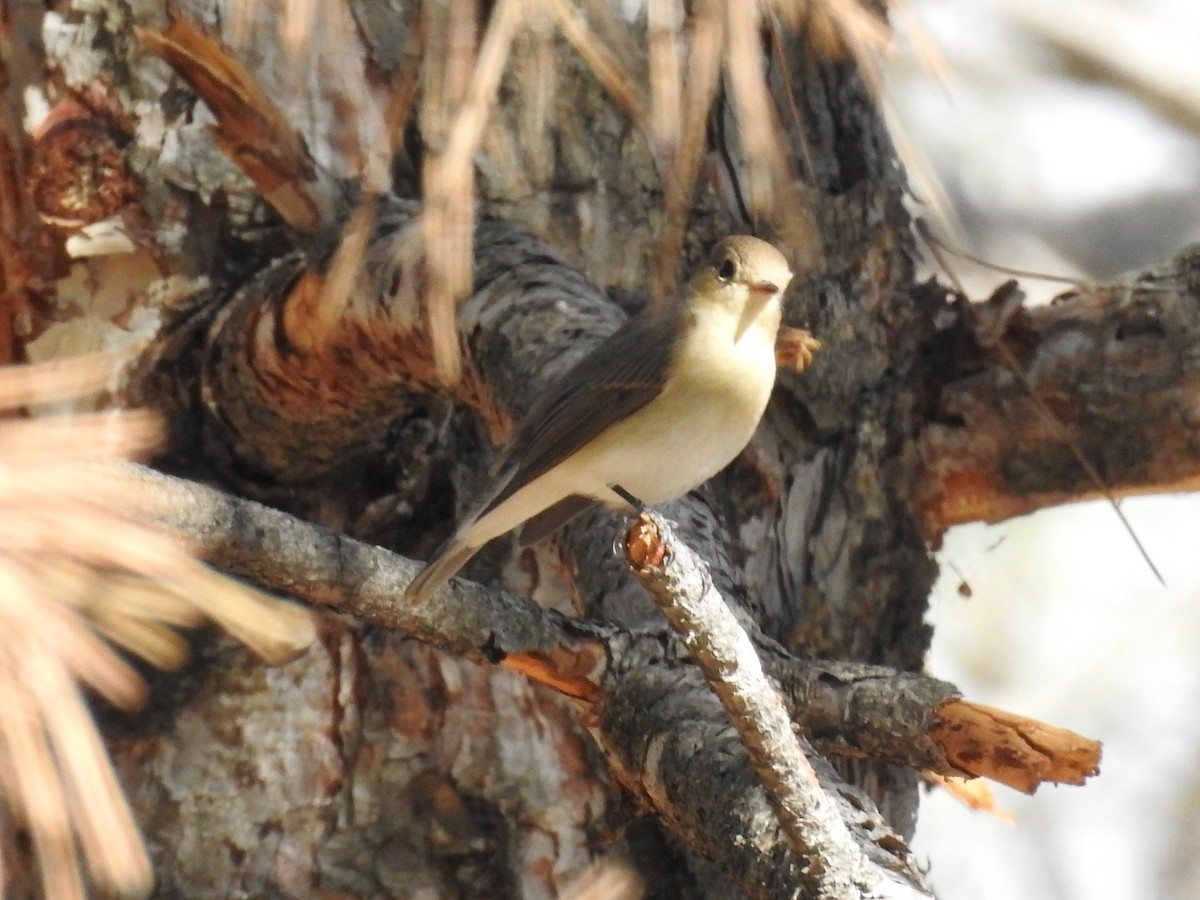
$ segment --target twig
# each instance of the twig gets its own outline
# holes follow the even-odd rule
[[[808,863],[805,874],[814,897],[858,897],[867,869],[866,860],[829,798],[825,795],[808,760],[800,748],[780,695],[767,680],[753,645],[714,586],[704,563],[676,539],[663,518],[643,513],[629,534],[627,547],[642,542],[653,549],[655,543],[671,548],[668,553],[628,554],[636,575],[653,595],[659,607],[690,652],[729,715],[747,749],[792,846]]]
[[[473,159],[493,107],[513,41],[525,18],[520,0],[500,0],[494,5],[476,57],[468,62],[461,53],[447,53],[443,92],[432,92],[426,102],[441,107],[436,111],[447,119],[453,109],[453,119],[448,123],[440,151],[429,154],[423,171],[424,205],[421,220],[428,273],[427,296],[428,323],[435,363],[443,384],[453,385],[461,378],[462,370],[455,320],[457,303],[471,291],[475,207]],[[463,43],[461,32],[466,27],[459,4],[452,4],[446,23],[448,41]],[[458,87],[462,87],[462,97],[455,96]],[[466,84],[458,84],[465,76]]]

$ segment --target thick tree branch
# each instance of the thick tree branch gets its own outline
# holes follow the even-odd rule
[[[622,684],[637,683],[636,671],[648,668],[646,650],[617,629],[590,626],[458,579],[438,592],[435,602],[410,607],[397,602],[405,582],[414,575],[415,565],[379,548],[374,548],[259,505],[133,466],[118,473],[138,488],[135,501],[196,542],[204,555],[230,570],[271,587],[311,599],[480,661],[508,663],[579,699],[598,700],[598,710],[607,709],[608,697]],[[738,808],[761,828],[768,806],[751,815],[739,788],[713,772],[745,768],[745,750],[733,751],[724,738],[713,747],[723,768],[711,771],[694,760],[676,759],[683,769],[657,761],[650,773],[642,768],[647,761],[622,758],[618,768],[644,791],[660,778],[681,784],[701,775],[715,779],[709,791],[646,795],[667,804],[663,811],[684,841],[708,856],[728,854],[737,872],[774,871],[773,879],[791,879],[802,867],[779,868],[772,847],[778,840],[733,842],[733,848],[720,844],[742,827],[724,816],[715,820],[694,803],[712,803],[719,784],[723,807]],[[723,730],[721,710],[710,705],[711,697],[704,683],[694,679],[685,693],[675,692],[673,699],[694,712],[705,707],[717,730]],[[621,731],[610,734],[599,711],[598,739],[612,749],[632,738],[619,719],[612,722]],[[676,715],[664,708],[666,716],[650,734],[672,734]],[[840,860],[826,859],[831,877],[864,868],[862,862],[846,871]],[[756,877],[742,885],[750,895],[758,895],[766,881]],[[691,666],[649,666],[652,670],[686,672]],[[698,832],[686,831],[685,822],[706,823]],[[853,896],[845,889],[820,896]],[[877,873],[864,878],[873,885],[883,877]],[[904,847],[893,837],[889,851]],[[767,803],[766,796],[757,791],[758,802]],[[747,769],[739,780],[754,777]],[[906,868],[895,859],[892,867]]]
[[[941,774],[985,777],[1030,794],[1045,782],[1079,784],[1098,773],[1101,744],[1068,730],[961,699],[953,685],[922,675],[862,664],[798,659],[762,637],[756,643],[763,666],[783,695],[792,718],[826,756],[866,756]]]
[[[914,447],[919,475],[913,482],[914,503],[925,535],[935,542],[950,525],[972,521],[994,522],[1058,504],[1099,497],[1200,489],[1200,294],[1200,249],[1192,248],[1159,266],[1108,285],[1084,285],[1043,307],[1029,308],[1013,303],[1014,289],[1008,286],[980,305],[959,298],[945,313],[929,343],[934,401],[925,413],[925,425]],[[1095,469],[1103,483],[1098,485],[1078,459],[1077,452]],[[1021,369],[1012,371],[1010,357]]]
[[[615,624],[572,619],[513,595],[454,578],[428,605],[403,605],[396,600],[419,566],[406,558],[251,501],[131,464],[104,476],[125,480],[144,509],[185,538],[208,562],[274,591],[294,595],[479,662],[500,663],[573,698],[592,702],[601,695],[606,674],[613,667],[663,666],[676,669],[687,662],[687,657],[662,628],[632,631]],[[1054,727],[1007,714],[1006,735],[974,706],[958,700],[955,686],[923,675],[855,662],[799,659],[759,633],[752,637],[764,670],[783,695],[793,722],[830,754],[875,758],[950,775],[985,775],[1029,791],[1044,779],[1078,784],[1091,767],[1062,761],[1040,768],[1041,776],[999,776],[978,760],[1001,756],[1003,746],[1022,741],[1045,744]],[[1048,743],[1077,747],[1085,740],[1063,732]],[[956,735],[944,744],[936,738],[950,731]],[[970,755],[960,751],[968,743],[974,748]]]
[[[439,592],[436,604],[418,605],[400,604],[399,597],[419,565],[395,554],[262,505],[131,464],[114,473],[138,491],[135,501],[149,513],[186,538],[203,558],[221,568],[271,589],[345,612],[361,620],[432,643],[443,650],[480,662],[496,662],[510,651],[559,661],[559,678],[573,671],[595,682],[604,661],[595,636],[589,636],[587,627],[519,598],[458,579]]]
[[[183,536],[211,563],[273,590],[298,596],[479,662],[500,663],[573,698],[592,704],[603,698],[610,671],[649,667],[671,670],[691,668],[686,658],[662,629],[636,632],[612,624],[574,620],[514,596],[455,578],[429,605],[409,606],[396,602],[417,565],[395,554],[247,500],[131,465],[104,476],[123,479],[143,508]],[[759,634],[753,639],[765,670],[784,697],[791,719],[828,753],[888,760],[949,775],[985,775],[1029,791],[1045,780],[1078,783],[1094,769],[1099,753],[1094,743],[1042,724],[957,701],[954,686],[924,676],[855,663],[798,659]],[[1042,748],[1024,767],[1012,746]]]

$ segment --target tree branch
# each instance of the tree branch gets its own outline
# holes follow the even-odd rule
[[[762,785],[753,773],[744,745],[695,667],[641,666],[614,674],[599,710],[599,720],[593,730],[618,781],[647,800],[670,828],[736,880],[738,890],[748,897],[766,900],[793,895],[799,885],[813,886],[813,879],[803,871],[812,858],[795,854],[780,827]],[[867,796],[839,780],[827,763],[818,760],[813,764],[822,789],[832,797],[840,819],[849,825],[857,851],[867,855],[866,877],[872,879],[869,896],[892,897],[929,896],[902,840],[886,825]]]
[[[1083,285],[1043,307],[1027,308],[1011,301],[1021,295],[1010,284],[979,305],[958,297],[928,342],[933,402],[924,413],[925,424],[914,446],[918,472],[913,482],[914,504],[925,536],[935,543],[949,526],[970,521],[995,522],[1054,505],[1099,497],[1195,490],[1200,486],[1200,415],[1200,352],[1200,248],[1193,247],[1156,267],[1106,285]],[[1078,452],[1101,477],[1098,485],[1076,456]],[[1016,359],[1021,377],[1012,371],[1008,358]]]
[[[816,775],[799,744],[780,696],[767,681],[753,644],[714,587],[704,563],[674,537],[669,525],[659,516],[643,513],[626,536],[626,557],[689,652],[731,720],[766,791],[766,795],[792,847],[806,862],[799,872],[808,891],[820,898],[850,898],[867,892],[874,881],[864,856],[817,780]]]
[[[183,536],[202,557],[214,565],[270,589],[324,605],[380,627],[416,637],[440,649],[482,663],[499,663],[573,698],[593,703],[601,696],[610,669],[688,665],[688,657],[662,628],[631,630],[614,624],[573,619],[520,597],[457,578],[441,589],[429,604],[411,606],[396,601],[419,566],[401,556],[246,499],[132,464],[105,474],[128,484],[134,500],[154,518]],[[1098,763],[1098,746],[1076,735],[1007,713],[1003,729],[974,705],[958,700],[954,685],[921,675],[855,662],[799,659],[760,633],[751,635],[765,671],[784,698],[792,721],[830,754],[880,759],[948,775],[982,775],[1029,791],[1044,780],[1079,783]],[[986,761],[1005,757],[1010,768],[1014,758],[1000,749],[1023,742],[1089,749],[1073,764],[1058,755],[1021,774],[1004,776]]]
[[[758,871],[764,851],[754,840],[726,848],[721,842],[746,824],[737,818],[746,815],[761,826],[768,803],[751,815],[736,787],[714,773],[749,763],[744,748],[734,753],[743,763],[729,762],[731,733],[721,737],[713,751],[722,768],[713,771],[684,753],[677,769],[643,750],[669,738],[680,716],[690,722],[678,738],[695,752],[695,728],[712,728],[714,736],[727,732],[725,718],[685,652],[662,631],[635,633],[612,624],[576,621],[517,597],[455,578],[427,604],[412,606],[396,602],[417,565],[383,548],[371,546],[279,511],[131,464],[110,472],[128,485],[135,504],[184,537],[209,562],[268,588],[308,599],[479,662],[500,663],[581,702],[611,765],[678,829],[682,838],[711,854],[734,854],[732,871]],[[835,753],[886,758],[947,774],[976,773],[963,760],[1010,757],[1002,751],[1017,738],[991,752],[994,724],[972,731],[961,723],[979,719],[974,707],[956,700],[952,685],[917,675],[859,664],[797,660],[761,635],[754,639],[766,670],[785,697],[792,720]],[[874,817],[854,839],[873,861],[882,852],[888,869],[908,870],[894,854],[903,844]],[[654,705],[631,699],[664,690],[661,702],[675,697],[681,707],[662,707],[660,717],[636,718],[646,730],[631,734],[631,702],[643,717]],[[843,793],[850,789],[816,765],[825,790]],[[861,818],[871,803],[860,798],[838,807],[844,821],[850,808]],[[1052,771],[1078,781],[1078,768],[1058,765]],[[713,781],[706,790],[695,790],[690,781],[703,775]],[[1039,746],[1045,747],[1049,726],[1040,726]],[[713,818],[714,790],[724,813]],[[945,747],[937,742],[941,733],[953,736]],[[669,781],[680,793],[660,790]]]

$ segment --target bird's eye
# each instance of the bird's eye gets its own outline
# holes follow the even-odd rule
[[[717,271],[718,276],[721,280],[726,281],[730,280],[734,275],[736,271],[736,263],[730,258],[726,258],[720,265]]]

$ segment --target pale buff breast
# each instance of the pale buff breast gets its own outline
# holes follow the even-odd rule
[[[617,484],[647,504],[665,502],[689,491],[724,468],[748,444],[767,405],[775,379],[774,343],[779,321],[778,303],[771,303],[736,343],[732,324],[722,315],[706,315],[689,340],[677,349],[673,374],[659,397],[625,421],[614,425],[582,452],[577,464],[602,473],[604,483]],[[631,464],[631,448],[637,447],[636,464]]]

